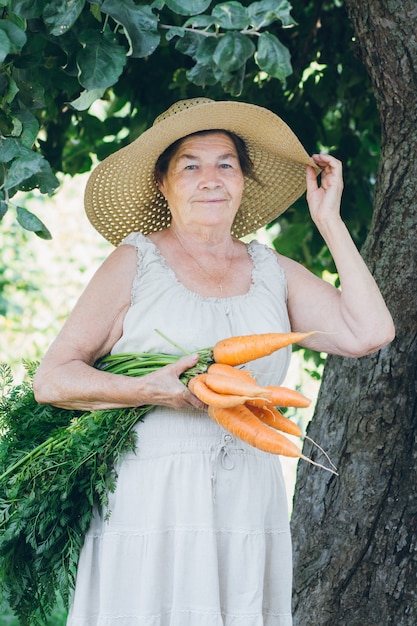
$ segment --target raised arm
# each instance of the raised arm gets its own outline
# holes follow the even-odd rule
[[[91,280],[59,334],[50,347],[39,367],[34,380],[34,389],[36,400],[41,403],[48,403],[65,408],[85,410],[103,409],[153,404],[168,405],[176,408],[193,406],[203,408],[202,404],[179,380],[180,374],[196,363],[198,356],[188,356],[152,374],[139,378],[116,375],[98,370],[93,366],[97,359],[109,352],[122,333],[124,317],[130,305],[132,283],[135,275],[137,259],[135,247],[124,245],[116,249],[102,265]]]
[[[307,169],[307,199],[312,219],[327,245],[333,257],[340,280],[340,290],[315,276],[296,262],[281,256],[279,259],[287,274],[289,294],[288,307],[292,327],[296,330],[321,330],[328,334],[317,334],[306,341],[305,345],[319,351],[355,357],[372,353],[393,340],[395,332],[392,319],[376,283],[359,253],[340,215],[340,204],[343,187],[342,168],[341,162],[329,155],[313,155],[314,162],[322,168],[321,181],[319,186],[313,167]]]

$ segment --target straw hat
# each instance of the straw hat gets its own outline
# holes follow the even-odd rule
[[[166,228],[170,222],[170,213],[165,199],[158,189],[154,175],[155,164],[161,153],[176,140],[197,131],[213,129],[225,129],[239,135],[246,143],[258,182],[246,177],[241,205],[233,223],[232,234],[239,238],[251,233],[270,222],[286,210],[305,190],[306,165],[315,165],[294,133],[277,115],[262,107],[246,103],[227,101],[215,101],[205,98],[178,101],[157,118],[152,126],[130,144],[111,155],[95,168],[87,183],[85,194],[86,213],[91,223],[102,236],[115,245],[131,232],[140,231],[145,235]]]

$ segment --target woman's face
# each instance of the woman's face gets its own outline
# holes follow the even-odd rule
[[[172,216],[172,221],[178,226],[225,227],[230,228],[240,205],[243,190],[244,180],[234,142],[223,132],[214,132],[208,134],[191,136],[184,139],[170,160],[167,172],[158,185],[166,199]]]

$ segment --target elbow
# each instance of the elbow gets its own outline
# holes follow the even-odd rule
[[[359,357],[365,356],[376,352],[388,345],[395,339],[395,327],[391,318],[385,324],[381,324],[374,328],[370,332],[366,334],[366,337],[358,341],[354,356]]]
[[[34,397],[37,403],[42,404],[47,404],[48,402],[47,395],[45,389],[45,387],[42,382],[36,374],[33,380],[33,389]]]
[[[53,392],[53,387],[48,379],[48,377],[42,374],[36,373],[33,380],[33,391],[36,402],[40,404],[54,404],[55,399]]]

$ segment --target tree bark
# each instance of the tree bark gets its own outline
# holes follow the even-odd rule
[[[375,354],[358,359],[328,357],[315,413],[307,433],[325,448],[339,469],[339,476],[335,477],[300,461],[292,520],[294,548],[294,626],[415,626],[417,622],[417,458],[416,436],[417,416],[417,46],[417,6],[414,0],[346,0],[360,54],[373,86],[382,124],[381,158],[376,190],[373,220],[362,254],[378,283],[394,318],[397,336],[393,343]],[[314,454],[306,445],[305,454]]]

